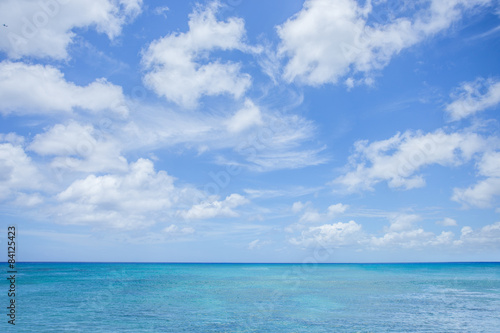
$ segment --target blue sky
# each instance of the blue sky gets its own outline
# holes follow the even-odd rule
[[[228,0],[214,1],[68,0],[18,1],[0,2],[0,173],[0,222],[3,228],[16,223],[19,235],[18,260],[31,261],[292,262],[477,261],[497,261],[500,253],[500,144],[498,111],[500,103],[500,3],[492,0],[357,1],[353,0],[271,1]]]

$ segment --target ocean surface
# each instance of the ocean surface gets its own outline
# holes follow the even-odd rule
[[[16,284],[16,326],[7,324],[7,315],[9,281],[2,279],[1,287],[3,313],[0,331],[33,332],[500,332],[500,263],[394,264],[328,264],[312,265],[290,264],[181,264],[53,263],[21,263],[17,265]]]

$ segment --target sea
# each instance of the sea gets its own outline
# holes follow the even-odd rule
[[[266,332],[500,332],[500,263],[423,263],[401,264],[257,264],[121,263],[17,263],[15,278],[15,326],[8,323],[9,299],[7,294],[11,281],[4,278],[0,286],[3,313],[0,332]]]

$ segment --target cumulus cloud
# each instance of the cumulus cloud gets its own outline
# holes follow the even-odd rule
[[[427,133],[407,131],[402,134],[398,133],[390,139],[370,143],[365,140],[355,142],[355,152],[350,158],[350,171],[334,180],[334,184],[340,185],[350,192],[361,190],[373,190],[373,186],[379,182],[386,181],[391,188],[401,188],[408,189],[425,186],[424,176],[416,173],[423,167],[434,164],[445,166],[457,166],[471,160],[474,154],[485,151],[494,144],[476,133],[460,132],[447,134],[439,130],[432,133]]]
[[[478,174],[486,178],[478,182],[472,186],[464,189],[459,188],[455,188],[452,199],[467,206],[474,206],[482,208],[492,207],[494,197],[500,196],[500,152],[494,152],[486,152],[478,162],[476,166],[478,170]]]
[[[206,200],[198,204],[192,206],[189,210],[185,211],[181,211],[180,214],[183,218],[192,220],[195,219],[207,219],[217,217],[236,217],[240,215],[232,209],[242,205],[249,203],[249,200],[242,196],[238,194],[231,194],[223,200],[219,201],[217,196],[212,196]]]
[[[25,203],[29,205],[37,204],[40,198],[36,195],[32,197],[28,194],[23,194],[23,191],[27,191],[40,190],[42,186],[42,177],[32,160],[25,152],[22,146],[9,143],[0,143],[0,200],[4,200],[20,194],[19,200],[26,199]]]
[[[236,112],[232,117],[227,120],[226,125],[229,132],[240,132],[246,129],[256,125],[262,125],[262,118],[260,110],[251,100],[246,100],[244,107]]]
[[[303,210],[302,209],[307,205],[303,203],[299,201],[300,202],[294,202],[292,206],[292,211],[293,213],[297,213]]]
[[[480,181],[472,186],[464,189],[460,188],[455,188],[453,193],[452,200],[462,203],[466,206],[475,206],[481,208],[487,208],[492,206],[492,199],[500,195],[500,178],[487,178],[487,179]]]
[[[310,227],[302,231],[299,237],[290,238],[290,243],[301,246],[306,247],[322,246],[330,248],[359,244],[363,237],[362,226],[353,221],[350,221],[346,223],[339,222],[331,224],[327,224],[316,227]]]
[[[365,231],[362,224],[352,221],[345,223],[341,222],[312,226],[308,226],[297,223],[286,228],[287,232],[295,235],[289,238],[289,242],[294,245],[306,248],[322,247],[326,249],[330,248],[349,247],[355,246],[359,250],[365,250],[374,251],[390,249],[414,249],[437,248],[446,249],[467,248],[471,245],[476,246],[490,244],[500,239],[500,222],[477,230],[467,227],[463,228],[459,239],[456,238],[454,233],[449,231],[432,232],[414,224],[423,218],[416,214],[396,213],[386,214],[388,225],[378,232],[369,233]],[[455,226],[457,222],[447,217],[441,224],[447,226]]]
[[[451,218],[447,217],[442,220],[436,222],[436,224],[438,224],[444,226],[457,226],[457,221]]]
[[[495,106],[500,103],[500,83],[498,80],[490,79],[487,80],[479,78],[472,82],[464,82],[452,95],[454,101],[446,106],[446,110],[452,121],[456,121],[470,116],[487,109]]]
[[[12,144],[16,146],[21,146],[24,144],[25,140],[26,139],[22,136],[15,134],[17,133],[12,132],[11,133],[3,134],[5,133],[0,133],[0,142],[7,142]]]
[[[174,185],[174,178],[170,176],[164,171],[155,171],[152,161],[145,159],[140,159],[130,165],[129,170],[123,174],[109,174],[101,176],[90,175],[83,179],[74,181],[71,185],[57,195],[58,204],[54,209],[53,215],[57,218],[58,222],[66,224],[75,224],[92,225],[96,227],[110,227],[124,229],[131,229],[144,227],[166,219],[173,215],[170,209],[180,202],[186,202],[195,194],[193,189],[185,188],[179,188]]]
[[[90,125],[82,125],[71,121],[68,125],[58,124],[54,126],[44,133],[37,134],[27,149],[33,151],[39,155],[44,156],[55,156],[51,164],[54,168],[61,169],[67,169],[76,171],[89,172],[125,171],[128,167],[126,159],[120,153],[119,144],[112,139],[100,133]]]
[[[334,248],[355,246],[360,250],[366,249],[371,251],[392,248],[420,249],[432,247],[452,246],[457,244],[454,233],[443,231],[438,234],[432,232],[426,231],[422,228],[414,228],[412,224],[415,216],[411,215],[391,219],[390,227],[385,228],[385,232],[381,235],[377,234],[369,234],[364,231],[361,224],[351,221],[347,223],[340,222],[313,227],[309,227],[301,231],[299,236],[290,238],[289,242],[294,245],[311,248],[315,247],[330,248]],[[400,224],[406,218],[408,223]]]
[[[216,15],[220,5],[217,1],[204,7],[198,6],[189,17],[189,31],[182,33],[172,33],[151,43],[143,53],[142,62],[147,71],[143,79],[145,84],[159,95],[185,107],[194,107],[200,97],[204,95],[211,96],[223,94],[229,94],[237,98],[241,96],[251,84],[250,75],[241,73],[241,64],[231,62],[205,61],[211,51],[221,50],[226,51],[233,50],[248,51],[249,47],[244,44],[245,32],[244,21],[239,18],[232,17],[225,21],[218,21]]]
[[[391,224],[390,225],[388,229],[389,231],[394,232],[412,229],[414,223],[420,220],[421,218],[420,216],[413,214],[395,214],[389,217],[389,219]]]
[[[76,35],[73,30],[80,28],[95,28],[97,32],[106,34],[111,40],[120,34],[123,25],[131,21],[141,12],[142,0],[43,0],[39,1],[23,0],[0,2],[0,18],[9,28],[0,35],[0,50],[8,54],[9,58],[16,59],[26,56],[39,57],[48,57],[58,59],[68,59],[67,46],[72,43]]]
[[[420,248],[445,245],[451,245],[455,236],[453,233],[442,231],[439,235],[432,232],[426,231],[422,228],[414,225],[415,223],[421,220],[421,216],[414,214],[409,214],[399,213],[397,214],[391,214],[388,218],[390,225],[384,228],[384,234],[380,236],[376,235],[371,235],[364,240],[364,245],[371,249],[379,249],[396,247],[403,248]]]
[[[446,245],[452,244],[454,237],[454,233],[442,231],[438,236],[432,232],[428,232],[421,228],[408,230],[398,232],[394,231],[387,232],[387,233],[380,237],[371,236],[368,243],[371,248],[397,247],[406,248],[422,248],[431,246]]]
[[[284,70],[284,78],[288,81],[298,81],[311,85],[319,85],[325,83],[336,83],[342,77],[363,73],[369,77],[371,72],[385,67],[393,57],[403,50],[420,42],[448,28],[462,17],[464,12],[478,6],[489,4],[491,0],[456,0],[450,1],[434,0],[426,1],[423,9],[415,13],[413,17],[398,16],[390,12],[391,21],[373,22],[370,15],[382,11],[387,11],[384,1],[373,5],[371,1],[366,1],[364,7],[354,0],[309,0],[304,3],[303,9],[276,29],[281,40],[279,50],[280,54],[289,58]],[[353,86],[354,81],[350,76],[345,83]]]
[[[313,223],[330,220],[337,216],[343,214],[347,210],[349,206],[341,203],[337,203],[339,204],[330,205],[327,209],[326,213],[320,213],[316,210],[312,208],[306,209],[306,210],[299,219],[299,223]],[[298,208],[295,202],[291,210]]]
[[[18,62],[2,61],[0,65],[0,112],[5,115],[13,113],[22,115],[29,114],[51,114],[70,113],[76,109],[82,109],[93,113],[109,111],[113,114],[123,116],[127,115],[128,111],[121,87],[114,85],[103,79],[99,79],[86,86],[79,86],[71,82],[66,81],[62,72],[49,65],[32,65]]]
[[[461,246],[466,246],[474,248],[495,248],[499,247],[500,243],[500,221],[490,225],[487,225],[475,230],[469,226],[463,227],[461,230],[461,235],[459,240],[455,241],[455,244]]]

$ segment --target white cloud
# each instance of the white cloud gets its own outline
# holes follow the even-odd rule
[[[480,181],[471,187],[465,189],[455,188],[453,193],[452,200],[462,203],[467,206],[475,206],[481,208],[488,208],[492,206],[492,198],[500,195],[500,178],[487,178],[487,179]]]
[[[342,214],[350,207],[347,205],[339,203],[338,203],[328,207],[327,211],[327,215],[331,217],[337,216],[338,214]]]
[[[408,248],[422,248],[431,246],[448,245],[452,244],[454,236],[453,232],[441,232],[441,234],[437,235],[431,232],[427,232],[421,228],[417,229],[409,230],[399,232],[391,231],[385,234],[381,237],[372,236],[369,240],[369,245],[373,248],[393,247]]]
[[[273,243],[270,241],[263,241],[259,239],[255,239],[257,240],[251,241],[248,245],[248,249],[251,250],[256,250],[261,248],[264,246]]]
[[[11,132],[12,133],[3,134],[5,133],[0,133],[0,142],[7,142],[12,144],[15,146],[21,146],[25,142],[25,138],[22,136],[20,136],[15,133]]]
[[[313,123],[303,118],[296,115],[276,114],[267,114],[262,116],[263,121],[265,125],[259,128],[250,135],[242,138],[236,147],[236,151],[246,158],[246,166],[255,171],[268,171],[272,170],[300,168],[307,166],[321,164],[326,162],[328,158],[320,154],[326,147],[309,149],[299,147],[315,136],[315,127]]]
[[[14,195],[21,195],[19,201],[23,199],[21,190],[22,191],[40,190],[42,186],[42,177],[38,170],[29,156],[27,156],[22,146],[9,143],[0,143],[0,200],[4,200]],[[36,200],[34,196],[33,198],[29,200],[32,204],[36,204]],[[23,198],[28,199],[27,193]]]
[[[64,74],[54,67],[47,65],[31,65],[18,62],[2,61],[0,65],[0,98],[2,102],[0,106],[0,112],[4,114],[14,113],[19,114],[46,114],[69,113],[76,109],[82,109],[94,113],[108,111],[121,116],[127,115],[128,111],[121,87],[112,84],[103,79],[99,79],[86,86],[79,86],[65,80]]]
[[[59,169],[65,169],[86,172],[125,171],[128,167],[126,159],[120,155],[119,144],[108,137],[107,138],[96,130],[90,125],[81,125],[75,122],[71,122],[67,125],[58,124],[52,127],[46,132],[36,135],[28,149],[35,152],[39,155],[46,156],[55,156],[52,162],[52,167]]]
[[[393,214],[389,219],[390,224],[381,235],[375,234],[367,234],[363,229],[362,225],[352,221],[345,223],[341,222],[306,228],[300,225],[293,225],[285,231],[292,233],[300,230],[300,235],[289,239],[290,243],[304,247],[321,247],[325,248],[346,247],[355,245],[358,250],[381,250],[389,248],[411,248],[420,249],[432,247],[439,247],[460,245],[464,242],[455,240],[455,236],[453,232],[443,231],[438,234],[414,227],[414,223],[421,219],[418,215],[410,214]]]
[[[438,224],[444,226],[457,226],[457,221],[451,218],[447,217],[442,220],[436,222],[436,224]]]
[[[198,192],[188,188],[179,188],[174,186],[174,178],[170,176],[164,171],[155,171],[152,161],[145,159],[140,159],[130,165],[128,172],[124,174],[111,174],[100,176],[90,175],[84,179],[75,181],[66,189],[57,195],[58,204],[52,213],[58,222],[65,224],[77,224],[92,225],[98,227],[111,227],[125,229],[132,229],[152,225],[173,216],[172,207],[182,202],[187,202]]]
[[[143,78],[145,84],[152,89],[159,95],[185,107],[194,107],[201,96],[205,95],[210,96],[224,94],[229,94],[237,98],[241,96],[250,85],[251,80],[249,75],[240,73],[240,64],[230,62],[222,63],[217,60],[209,62],[200,60],[208,57],[209,52],[217,50],[237,50],[246,51],[250,50],[243,42],[245,35],[244,20],[233,17],[225,21],[219,21],[215,18],[220,4],[216,1],[204,7],[198,6],[189,17],[189,31],[185,33],[172,33],[160,39],[153,41],[143,53],[142,62],[148,71]]]
[[[67,48],[76,35],[74,30],[80,28],[94,28],[100,33],[105,33],[111,40],[119,35],[123,25],[135,18],[141,11],[142,0],[44,0],[38,1],[22,0],[0,2],[0,20],[9,27],[0,36],[0,51],[6,52],[9,57],[15,59],[25,56],[44,57],[49,57],[57,59],[68,59]]]
[[[454,233],[449,231],[431,232],[415,225],[415,222],[420,221],[421,217],[415,214],[408,214],[400,213],[387,215],[389,225],[383,228],[383,232],[368,233],[364,230],[362,225],[353,221],[346,223],[341,222],[309,227],[297,223],[287,227],[285,231],[292,234],[298,232],[298,236],[289,238],[289,242],[294,245],[311,248],[318,247],[327,248],[350,247],[354,246],[359,251],[367,250],[372,251],[391,249],[418,249],[439,248],[443,250],[455,251],[459,249],[498,247],[500,238],[500,222],[482,227],[475,230],[468,226],[461,229],[461,237],[457,240]],[[456,226],[456,221],[448,217],[437,223],[446,226]]]
[[[153,13],[156,15],[160,15],[166,18],[167,18],[167,14],[166,13],[170,10],[169,7],[165,6],[159,6],[155,8],[154,7]]]
[[[247,156],[248,164],[244,165],[254,171],[263,172],[284,169],[295,169],[310,166],[324,164],[328,159],[320,154],[324,149],[312,149],[310,150],[294,150],[296,151],[288,150],[285,151],[281,150],[271,150],[259,152],[254,155]]]
[[[386,181],[390,187],[410,189],[425,186],[425,181],[422,175],[415,173],[422,168],[432,164],[447,166],[457,166],[469,161],[475,154],[489,149],[495,145],[494,141],[486,139],[475,133],[461,132],[447,134],[439,130],[433,133],[424,134],[420,132],[414,132],[408,131],[403,134],[397,134],[390,139],[368,143],[368,140],[355,142],[355,153],[350,158],[350,171],[334,180],[334,183],[343,186],[347,191],[372,190],[374,185],[382,181]]]
[[[362,226],[353,221],[349,221],[348,223],[344,223],[340,222],[331,224],[327,224],[316,227],[310,227],[306,230],[302,231],[300,237],[289,239],[291,244],[307,247],[319,246],[326,247],[338,247],[358,244],[362,239],[363,237]]]
[[[326,218],[326,214],[324,215],[320,214],[318,211],[314,210],[312,210],[304,212],[299,221],[301,223],[315,222],[319,222],[325,220]]]
[[[180,228],[176,225],[172,224],[171,225],[163,229],[162,231],[167,234],[172,235],[182,235],[193,234],[195,231],[195,229],[191,227],[188,227]]]
[[[258,248],[258,246],[260,241],[261,240],[257,239],[253,241],[248,244],[248,249],[251,250]]]
[[[194,205],[188,210],[179,212],[182,217],[186,219],[207,219],[217,217],[236,217],[240,215],[232,209],[242,205],[249,203],[249,200],[242,196],[238,194],[231,194],[221,201],[217,201],[217,196],[213,196],[202,202],[198,204]]]
[[[478,163],[477,167],[480,175],[487,177],[493,177],[500,178],[500,152],[496,151],[497,152],[489,152],[484,154],[481,159]]]
[[[240,132],[246,129],[256,125],[262,125],[262,119],[260,110],[251,100],[246,100],[244,107],[235,113],[231,118],[227,120],[226,125],[229,132]]]
[[[281,42],[279,50],[280,54],[288,56],[289,60],[284,70],[284,78],[288,81],[299,81],[311,85],[319,85],[325,83],[336,83],[341,77],[362,73],[369,76],[372,71],[385,67],[393,57],[403,50],[450,27],[450,25],[460,19],[465,11],[480,5],[489,4],[491,0],[457,0],[447,1],[437,0],[427,1],[428,7],[418,12],[412,17],[394,17],[391,21],[371,23],[369,14],[387,10],[383,1],[373,7],[371,1],[365,2],[365,6],[361,7],[356,0],[309,0],[304,3],[303,9],[277,28]],[[348,86],[355,82],[348,79]],[[395,14],[388,12],[389,18]]]
[[[438,235],[432,232],[426,231],[420,227],[415,227],[415,223],[421,220],[421,216],[414,214],[398,213],[396,214],[390,214],[388,218],[390,225],[384,228],[384,233],[382,236],[374,235],[373,234],[366,238],[362,243],[370,249],[379,249],[396,247],[397,248],[421,248],[445,245],[451,245],[455,235],[451,232],[447,232],[443,231]]]
[[[412,229],[414,223],[420,220],[421,218],[420,216],[413,214],[396,214],[392,216],[391,215],[390,220],[391,224],[388,230],[392,232],[403,231],[407,230]]]
[[[44,202],[44,198],[38,193],[29,194],[23,193],[18,193],[17,197],[16,198],[13,202],[14,205],[18,206],[31,207],[36,206]]]
[[[454,101],[446,106],[446,109],[452,121],[459,120],[468,117],[486,109],[496,106],[500,103],[500,82],[492,79],[487,80],[479,78],[472,82],[465,82],[460,87],[452,96]]]
[[[475,230],[468,226],[462,228],[460,240],[455,241],[455,244],[461,246],[466,246],[476,248],[496,248],[500,246],[500,221],[490,225],[487,225]]]
[[[341,203],[340,203],[329,206],[326,213],[322,214],[316,210],[311,208],[306,210],[300,218],[299,223],[313,223],[330,220],[335,217],[342,214],[347,210],[349,206]]]
[[[292,169],[323,163],[328,159],[320,154],[325,148],[318,148],[315,142],[310,143],[316,134],[316,128],[312,122],[302,117],[266,109],[249,101],[237,103],[236,109],[245,113],[249,112],[252,116],[234,123],[234,114],[226,114],[206,112],[179,112],[163,107],[157,107],[138,105],[131,103],[131,108],[139,108],[142,112],[129,115],[131,119],[119,134],[122,141],[127,142],[127,148],[134,149],[169,147],[176,145],[181,145],[205,154],[217,150],[229,149],[235,152],[228,158],[221,154],[216,157],[216,163],[226,165],[238,166],[261,172],[291,168]],[[260,110],[247,110],[250,103]],[[232,125],[234,129],[240,131],[228,131],[228,124]]]
[[[299,201],[300,202],[294,202],[292,206],[292,211],[293,213],[297,213],[301,211],[305,208],[307,204],[305,204]]]
[[[286,187],[281,186],[279,190],[273,189],[244,189],[243,191],[247,194],[249,198],[256,198],[267,199],[281,197],[292,197],[292,198],[305,196],[306,195],[316,193],[324,188],[323,186],[315,187],[292,186]],[[309,203],[303,204],[301,202],[297,202],[293,204],[292,210],[295,214],[303,208],[299,209],[300,205],[304,205],[301,207],[304,207]],[[299,210],[294,211],[295,204]]]
[[[486,152],[476,166],[478,170],[479,175],[486,177],[488,177],[478,182],[474,185],[465,189],[455,188],[452,199],[467,206],[474,206],[482,208],[487,208],[492,206],[494,197],[500,196],[500,152]]]

